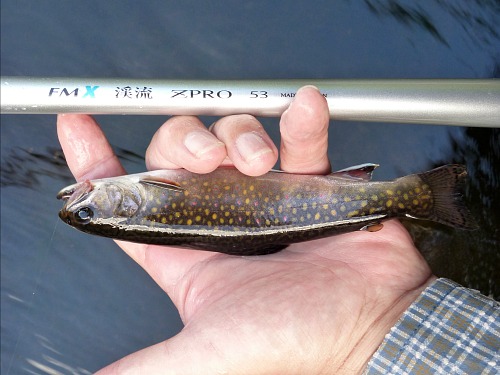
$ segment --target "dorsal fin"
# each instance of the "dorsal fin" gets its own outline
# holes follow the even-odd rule
[[[372,177],[373,170],[379,166],[378,164],[370,163],[363,164],[350,167],[331,173],[330,176],[354,179],[357,180],[361,180],[370,181]]]
[[[177,183],[157,178],[158,177],[146,177],[142,179],[139,182],[145,185],[153,186],[161,188],[176,191],[180,191],[178,192],[185,190]]]

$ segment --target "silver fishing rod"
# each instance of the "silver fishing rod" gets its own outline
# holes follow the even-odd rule
[[[336,120],[434,124],[483,127],[500,127],[500,79],[479,80],[470,79],[336,80],[177,80],[108,78],[55,78],[1,77],[1,114],[46,114],[69,113],[104,114],[183,115],[203,115],[220,116],[245,113],[265,117],[279,117],[288,106],[298,89],[305,85],[316,85],[328,102],[331,119]]]

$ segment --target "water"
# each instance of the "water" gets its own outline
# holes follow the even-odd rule
[[[313,7],[302,1],[262,2],[257,1],[205,3],[194,1],[172,2],[95,1],[79,2],[1,0],[1,75],[6,75],[216,79],[267,78],[497,78],[500,70],[499,26],[494,22],[500,13],[497,2],[428,2],[419,4],[406,1],[317,1]],[[171,337],[183,327],[172,303],[148,276],[109,240],[85,235],[65,226],[56,215],[62,204],[54,198],[59,189],[72,181],[59,150],[55,129],[55,116],[3,116],[1,120],[1,374],[87,374],[135,350]],[[499,207],[499,131],[438,126],[336,122],[330,132],[330,153],[335,169],[366,162],[380,163],[376,179],[389,179],[449,162],[465,162],[474,178],[467,197],[482,226],[481,231],[466,235],[446,229],[412,225],[411,230],[435,272],[499,298],[499,213],[492,207]],[[142,156],[152,135],[166,118],[133,116],[99,116],[99,121],[130,173],[144,170]],[[263,120],[274,139],[278,139],[276,118]],[[208,125],[214,119],[204,118]]]

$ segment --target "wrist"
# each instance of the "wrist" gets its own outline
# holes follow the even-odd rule
[[[406,292],[392,302],[380,305],[380,298],[375,298],[376,304],[372,306],[365,311],[365,322],[360,322],[359,326],[365,328],[358,330],[359,334],[357,340],[353,340],[353,344],[343,363],[336,370],[336,374],[359,374],[363,372],[372,356],[381,345],[385,337],[395,325],[404,313],[410,306],[430,284],[436,280],[436,276],[431,276],[426,282],[416,288]]]

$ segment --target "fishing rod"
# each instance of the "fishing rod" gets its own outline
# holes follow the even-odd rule
[[[500,127],[500,79],[367,79],[345,80],[327,79],[305,80],[301,79],[283,80],[177,80],[109,78],[55,78],[9,77],[1,77],[1,114],[46,114],[69,113],[103,114],[174,115],[201,115],[220,116],[245,113],[265,117],[279,117],[293,99],[297,90],[304,85],[316,85],[327,100],[332,120],[433,124],[484,127]]]

